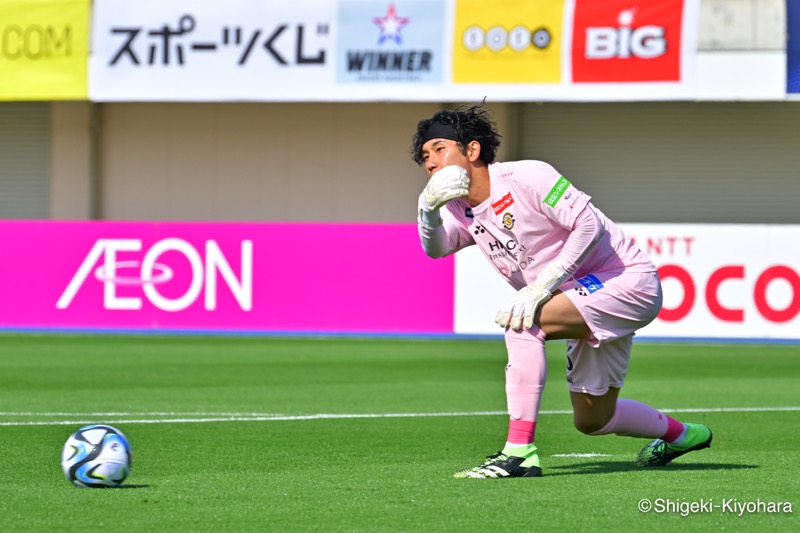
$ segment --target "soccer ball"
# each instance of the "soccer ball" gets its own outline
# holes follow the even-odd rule
[[[88,487],[99,488],[120,486],[129,474],[132,462],[131,447],[127,439],[122,432],[112,426],[104,425],[89,425],[80,428],[67,439],[62,452],[62,469],[68,480],[80,487]]]

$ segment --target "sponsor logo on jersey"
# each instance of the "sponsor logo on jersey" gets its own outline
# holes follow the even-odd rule
[[[559,179],[550,191],[545,199],[545,203],[551,207],[555,207],[566,191],[571,184],[569,180],[568,180],[562,176]]]
[[[604,287],[603,283],[595,276],[595,275],[591,274],[576,280],[579,283],[589,292],[589,294],[596,292]]]
[[[508,230],[509,230],[513,229],[515,221],[514,218],[513,214],[509,212],[507,212],[503,215],[502,219],[503,227]]]
[[[513,204],[514,200],[510,192],[504,196],[498,201],[492,204],[493,209],[495,214],[498,215]]]

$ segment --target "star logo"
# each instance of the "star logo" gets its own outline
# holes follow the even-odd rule
[[[411,20],[407,17],[397,17],[396,10],[394,4],[389,4],[388,11],[384,17],[377,17],[373,18],[373,22],[380,28],[381,32],[378,42],[380,44],[387,40],[392,40],[400,46],[402,43],[402,37],[400,33],[401,29]]]

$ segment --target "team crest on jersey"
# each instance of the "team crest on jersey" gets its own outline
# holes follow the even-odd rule
[[[515,221],[514,218],[513,214],[509,212],[507,212],[503,215],[502,219],[503,227],[508,230],[509,230],[513,229]]]

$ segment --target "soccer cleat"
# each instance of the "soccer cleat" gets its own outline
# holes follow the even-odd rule
[[[506,454],[501,451],[493,455],[487,456],[487,461],[476,467],[459,471],[454,474],[454,478],[475,478],[479,479],[490,478],[519,477],[538,477],[542,475],[542,471],[537,454],[534,447],[534,453],[526,458]]]
[[[656,439],[642,449],[638,454],[634,461],[634,465],[643,467],[654,466],[664,466],[676,458],[689,452],[710,447],[712,440],[712,433],[710,429],[704,425],[698,424],[687,423],[687,433],[685,439],[680,445],[669,444],[662,439]]]

